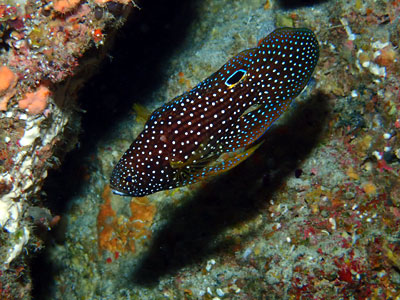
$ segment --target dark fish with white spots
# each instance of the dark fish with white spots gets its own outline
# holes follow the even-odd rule
[[[114,194],[128,196],[144,196],[162,190],[170,189],[189,184],[230,169],[249,157],[260,144],[260,138],[268,128],[289,106],[292,101],[307,85],[319,58],[319,45],[314,33],[308,29],[282,28],[276,30],[261,41],[258,47],[246,50],[231,59],[216,72],[189,91],[167,103],[152,113],[143,130],[122,157],[113,170],[110,181]]]

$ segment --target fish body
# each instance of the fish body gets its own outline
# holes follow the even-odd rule
[[[189,91],[165,104],[151,114],[143,130],[122,157],[113,170],[110,181],[114,193],[128,196],[143,196],[164,190],[186,185],[230,169],[249,157],[259,145],[259,140],[268,128],[289,106],[291,102],[306,86],[318,61],[319,53],[318,42],[313,32],[308,29],[282,28],[274,31],[260,42],[258,47],[246,50],[233,57],[216,72]]]

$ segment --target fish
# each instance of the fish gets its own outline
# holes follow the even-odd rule
[[[262,143],[262,137],[269,127],[287,110],[294,98],[298,96],[310,80],[319,58],[319,45],[315,34],[308,28],[278,28],[260,41],[257,47],[245,50],[230,59],[217,71],[190,90],[159,107],[149,117],[142,131],[122,156],[113,169],[110,179],[110,185],[114,194],[124,196],[141,197],[160,191],[185,186],[230,170],[251,156]]]

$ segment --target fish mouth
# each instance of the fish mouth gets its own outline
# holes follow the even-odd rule
[[[128,193],[125,193],[115,189],[112,189],[112,193],[120,196],[132,196]]]

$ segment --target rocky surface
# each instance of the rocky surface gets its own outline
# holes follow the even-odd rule
[[[29,255],[41,249],[43,242],[34,232],[37,227],[49,229],[58,222],[60,216],[55,216],[43,206],[41,188],[49,169],[60,166],[60,162],[66,153],[75,147],[80,129],[80,118],[79,107],[76,103],[78,91],[100,62],[107,50],[105,33],[112,35],[116,28],[116,20],[122,22],[134,4],[100,1],[81,2],[77,1],[10,1],[0,3],[0,226],[2,230],[0,234],[0,293],[2,299],[20,299],[29,298],[32,286],[29,271]],[[115,15],[107,9],[110,4],[122,7],[120,13]],[[95,49],[96,56],[86,54],[89,49]]]
[[[33,277],[48,276],[37,282],[41,298],[54,299],[380,299],[397,299],[400,294],[400,258],[399,239],[400,207],[399,182],[400,145],[398,137],[400,128],[399,95],[399,1],[329,1],[307,6],[281,1],[252,0],[248,1],[208,0],[183,3],[170,1],[143,5],[141,12],[146,17],[138,30],[128,29],[108,67],[86,87],[81,107],[97,116],[101,121],[84,121],[86,134],[80,141],[82,150],[61,167],[62,173],[47,180],[45,191],[50,199],[65,204],[59,219],[52,217],[58,208],[29,210],[34,219],[62,223],[64,235],[51,239],[41,262],[45,262],[48,272],[40,275],[40,268],[33,268]],[[287,113],[265,134],[265,142],[247,161],[225,174],[198,184],[155,194],[142,198],[127,198],[111,194],[108,184],[111,170],[122,154],[142,129],[148,113],[203,80],[239,51],[253,47],[274,28],[284,26],[307,27],[315,32],[320,43],[320,59],[312,80]],[[64,111],[53,98],[53,86],[31,77],[22,93],[13,91],[23,85],[15,84],[14,73],[20,80],[21,72],[13,65],[3,62],[8,69],[0,70],[9,79],[1,91],[8,103],[0,119],[11,118],[5,145],[23,142],[12,153],[7,151],[0,168],[8,168],[0,184],[5,200],[2,226],[6,229],[2,234],[13,239],[2,256],[4,262],[11,257],[9,253],[19,253],[27,241],[41,242],[27,222],[21,222],[23,207],[34,202],[29,196],[40,190],[40,178],[46,169],[34,167],[49,152],[40,152],[46,145],[63,143],[65,134],[59,135],[65,119],[56,117],[58,109]],[[45,109],[39,114],[30,114],[29,101],[24,101],[25,108],[20,108],[20,100],[30,100],[35,95],[47,95]],[[8,160],[7,152],[20,159],[18,184],[9,184],[15,160]],[[24,271],[14,260],[10,265],[15,279]],[[87,3],[80,3],[74,13],[85,9]],[[96,7],[89,3],[89,8],[96,19]],[[42,119],[41,127],[32,125],[33,120]],[[49,155],[44,164],[55,163]],[[11,201],[14,192],[19,201]],[[38,152],[44,156],[25,155]],[[29,282],[23,285],[29,293]]]

